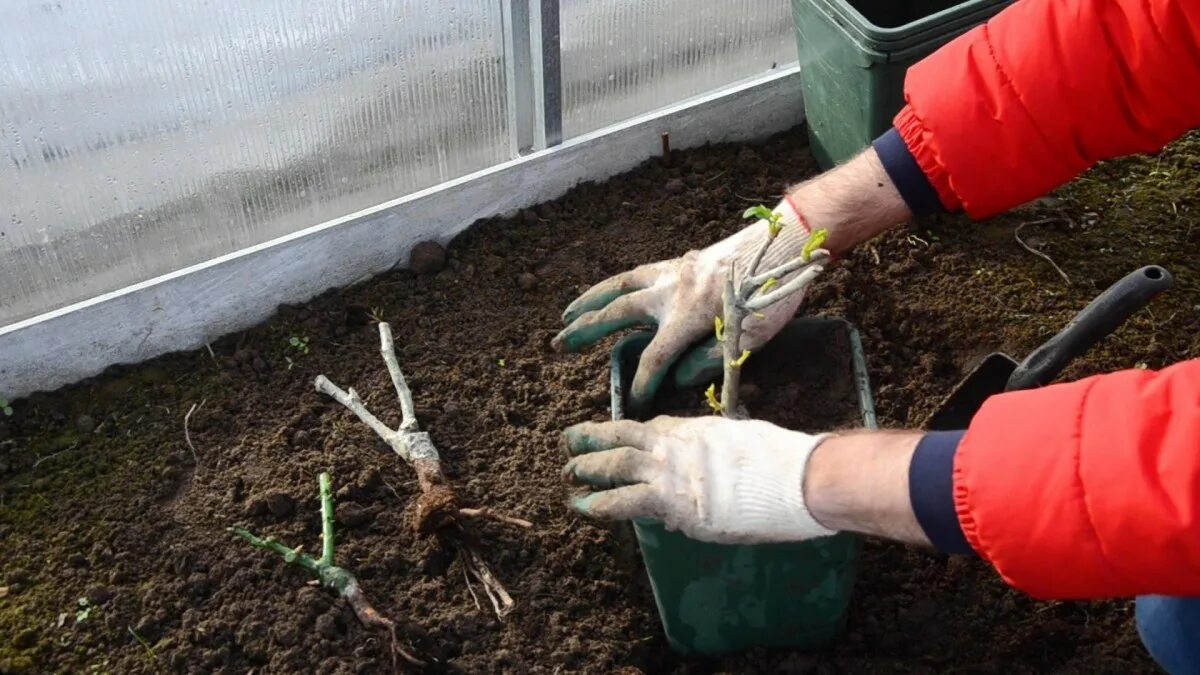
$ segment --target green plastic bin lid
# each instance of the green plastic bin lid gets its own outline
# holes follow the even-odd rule
[[[936,0],[901,2],[894,0],[793,0],[794,3],[810,3],[825,13],[862,48],[887,53],[923,47],[932,40],[938,40],[950,33],[959,33],[986,20],[1000,11],[1014,0],[970,0],[958,3]],[[893,23],[883,19],[881,13],[899,6],[911,12],[913,7],[925,6],[928,13],[915,12],[919,17],[897,25],[878,25],[882,23]],[[868,13],[876,20],[868,19]]]

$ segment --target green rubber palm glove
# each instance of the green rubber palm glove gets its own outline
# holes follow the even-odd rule
[[[722,313],[722,293],[730,265],[736,265],[735,271],[746,269],[767,235],[767,222],[762,219],[706,249],[690,252],[679,258],[645,265],[610,278],[590,288],[567,308],[563,316],[566,327],[554,340],[554,347],[561,351],[579,351],[617,331],[634,326],[657,326],[656,334],[643,353],[630,391],[629,405],[632,411],[646,411],[670,368],[682,359],[674,377],[680,386],[690,386],[712,380],[720,374],[722,361],[714,338],[696,348],[696,344],[713,334],[714,318]],[[760,270],[770,269],[801,255],[810,232],[790,203],[786,199],[774,208],[781,216],[782,230],[759,265]],[[798,292],[760,313],[745,318],[741,345],[752,350],[766,343],[793,317],[805,293]]]

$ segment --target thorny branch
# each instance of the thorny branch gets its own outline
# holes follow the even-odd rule
[[[300,566],[316,577],[321,585],[336,592],[346,600],[363,626],[369,628],[384,628],[392,639],[393,670],[397,669],[397,656],[415,667],[425,667],[427,662],[398,646],[395,622],[379,614],[366,598],[357,580],[351,572],[335,565],[334,519],[335,515],[332,492],[332,481],[329,473],[320,473],[319,478],[322,524],[322,556],[317,560],[301,552],[302,547],[290,548],[272,538],[263,539],[243,528],[233,527],[228,530],[253,545],[277,553],[289,564]]]

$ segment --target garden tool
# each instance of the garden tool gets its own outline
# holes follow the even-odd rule
[[[1074,359],[1084,353],[1173,283],[1171,274],[1161,266],[1150,265],[1131,272],[1108,288],[1074,317],[1064,329],[1041,345],[1019,363],[1008,355],[999,352],[990,354],[963,378],[926,422],[925,427],[930,430],[964,430],[989,396],[1002,392],[1035,388],[1048,384]]]

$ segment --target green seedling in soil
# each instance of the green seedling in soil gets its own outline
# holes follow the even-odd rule
[[[757,272],[762,260],[784,226],[782,215],[760,204],[746,210],[742,217],[765,220],[769,231],[739,285],[735,281],[736,269],[731,265],[726,281],[722,299],[723,315],[714,318],[716,340],[722,344],[724,376],[719,400],[713,384],[705,393],[706,404],[716,413],[733,419],[739,416],[738,400],[741,369],[753,353],[741,346],[742,325],[747,316],[764,317],[762,310],[804,289],[824,270],[824,265],[830,257],[829,252],[821,247],[828,236],[827,230],[818,230],[811,233],[798,257],[763,273]],[[786,282],[782,281],[793,273],[797,275]]]
[[[127,626],[128,631],[145,650],[152,661],[158,661],[158,657],[153,647],[149,644],[147,640],[137,633],[132,626]]]
[[[428,433],[419,429],[412,394],[398,363],[390,325],[382,321],[379,325],[381,352],[401,407],[401,421],[398,428],[391,429],[372,414],[354,388],[344,391],[321,374],[315,380],[315,388],[344,406],[375,432],[402,459],[414,469],[421,495],[417,500],[413,528],[420,535],[436,537],[443,546],[454,551],[463,566],[468,588],[478,608],[479,602],[472,585],[472,579],[482,586],[498,618],[504,618],[512,609],[514,603],[504,586],[494,575],[481,554],[479,539],[469,526],[472,521],[487,519],[522,528],[533,527],[528,521],[495,513],[485,508],[462,508],[441,467],[440,456]]]
[[[80,609],[76,611],[76,624],[86,621],[90,617],[91,613],[95,608],[86,597],[81,597],[76,601]]]
[[[0,397],[0,412],[5,416],[13,416],[14,411],[7,399]]]
[[[364,627],[385,629],[392,638],[393,659],[398,655],[411,665],[422,667],[426,665],[425,661],[402,649],[397,645],[396,626],[393,621],[381,615],[367,599],[355,576],[349,570],[335,565],[334,516],[335,518],[331,476],[323,471],[319,476],[322,528],[322,552],[320,558],[314,558],[301,552],[302,547],[290,548],[272,538],[263,539],[243,528],[238,527],[228,528],[230,532],[255,546],[279,553],[286,563],[302,567],[318,580],[321,586],[333,591],[346,600]]]
[[[304,337],[292,336],[289,340],[289,345],[298,352],[305,355],[309,354],[308,338]]]

